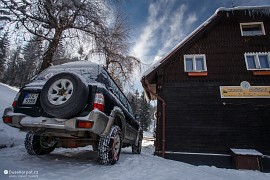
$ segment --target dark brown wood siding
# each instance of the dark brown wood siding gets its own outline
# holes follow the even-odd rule
[[[270,146],[269,142],[270,136],[269,99],[220,99],[219,86],[224,83],[208,82],[195,82],[193,83],[171,84],[167,84],[164,86],[161,94],[165,98],[167,106],[166,111],[166,150],[171,151],[217,153],[229,153],[229,148],[238,148],[257,149],[269,154]]]
[[[270,52],[270,16],[258,13],[250,15],[247,10],[242,12],[236,11],[228,14],[224,13],[219,20],[210,25],[184,46],[180,49],[169,59],[158,73],[163,74],[162,81],[158,80],[158,93],[166,102],[166,151],[198,152],[209,153],[229,153],[229,148],[239,148],[256,149],[266,154],[270,154],[270,99],[223,99],[220,97],[219,86],[240,86],[241,81],[248,81],[253,86],[270,86],[270,76],[254,76],[251,71],[246,70],[244,52]],[[184,70],[184,54],[205,54],[208,73],[207,77],[189,77]],[[266,36],[241,36],[240,23],[244,22],[263,22],[266,33]],[[161,144],[161,123],[158,123],[157,133],[159,138],[157,144]],[[160,101],[158,104],[158,111],[162,112]],[[156,149],[161,151],[161,146]]]

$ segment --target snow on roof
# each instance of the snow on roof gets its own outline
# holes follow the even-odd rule
[[[262,156],[263,154],[259,152],[254,149],[239,149],[231,148],[231,150],[234,154],[241,155],[251,155],[258,156]]]
[[[190,34],[185,38],[178,44],[163,58],[162,58],[158,61],[149,67],[142,75],[142,77],[149,75],[152,72],[161,64],[167,59],[176,51],[181,47],[192,37],[211,22],[212,22],[219,12],[226,11],[230,12],[228,11],[246,10],[252,10],[267,9],[269,14],[270,14],[270,6],[238,6],[240,7],[229,8],[221,7],[216,10],[214,14],[210,17],[203,23]]]
[[[230,11],[241,10],[245,10],[260,9],[269,9],[270,11],[270,6],[268,5],[266,6],[241,6],[230,8],[221,7],[216,10],[215,14],[219,13],[217,12],[226,11]]]

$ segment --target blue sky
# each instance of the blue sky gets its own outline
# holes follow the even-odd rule
[[[127,13],[131,25],[133,30],[131,38],[133,43],[130,50],[131,55],[135,56],[141,59],[141,61],[150,65],[152,64],[154,60],[157,60],[164,56],[182,40],[201,24],[209,18],[220,7],[225,7],[230,8],[234,6],[253,6],[270,5],[270,0],[125,0],[121,5],[123,10]],[[135,87],[142,91],[142,88],[139,81],[141,74],[147,67],[143,71],[134,76],[136,77],[134,81]]]
[[[220,7],[232,7],[232,0],[126,0],[122,3],[122,7],[128,15],[130,23],[133,28],[132,35],[132,40],[133,44],[131,50],[132,55],[140,58],[144,62],[149,64],[158,56],[163,57],[183,39],[213,14]],[[234,6],[247,6],[270,5],[270,0],[234,0]]]

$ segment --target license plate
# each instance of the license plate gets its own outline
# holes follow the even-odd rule
[[[27,93],[25,96],[25,97],[22,104],[29,104],[27,105],[31,104],[29,105],[33,104],[36,104],[37,99],[39,95],[40,94],[31,93]]]

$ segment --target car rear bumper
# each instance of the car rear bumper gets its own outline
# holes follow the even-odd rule
[[[20,113],[14,113],[12,107],[10,107],[5,109],[4,113],[3,118],[4,123],[10,126],[24,130],[28,131],[28,130],[36,128],[53,129],[57,130],[57,129],[61,130],[74,131],[89,131],[99,135],[103,134],[104,131],[107,125],[109,120],[109,116],[100,111],[96,110],[91,111],[87,116],[83,117],[76,117],[69,119],[62,119],[43,117],[33,117]],[[78,122],[87,122],[92,125],[85,128],[78,128]]]

